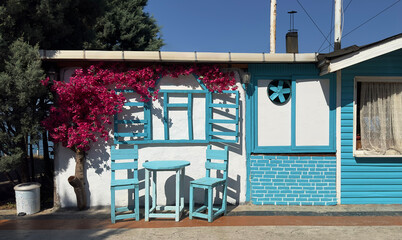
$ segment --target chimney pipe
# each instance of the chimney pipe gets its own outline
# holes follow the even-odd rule
[[[342,35],[341,31],[342,27],[342,0],[335,0],[335,7],[334,5],[335,13],[335,18],[334,23],[335,21],[334,32],[334,50],[338,50],[341,49],[341,39]]]
[[[271,0],[270,15],[270,53],[275,53],[276,49],[276,7],[277,5],[276,0]]]
[[[288,32],[286,35],[286,53],[298,53],[298,32],[296,31],[292,32]]]
[[[287,34],[286,35],[286,53],[298,53],[298,34],[297,29],[294,28],[294,14],[298,12],[296,11],[292,11],[288,12],[290,15],[290,28]]]

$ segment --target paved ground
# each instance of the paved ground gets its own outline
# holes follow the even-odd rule
[[[0,211],[0,239],[115,239],[234,239],[290,239],[294,240],[301,239],[402,239],[402,205],[359,205],[322,207],[314,206],[265,206],[243,205],[230,209],[228,215],[217,219],[212,224],[202,220],[190,220],[185,215],[179,223],[169,220],[133,221],[121,221],[112,225],[109,220],[110,214],[108,209],[92,209],[84,211],[66,210],[48,210],[29,216],[17,217],[15,211]]]

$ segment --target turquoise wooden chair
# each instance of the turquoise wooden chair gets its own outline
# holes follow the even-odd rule
[[[205,164],[206,172],[206,177],[192,181],[190,183],[190,189],[189,218],[197,217],[201,218],[208,219],[208,222],[212,222],[216,217],[222,214],[226,216],[227,204],[227,183],[228,161],[228,148],[229,147],[225,146],[224,150],[212,150],[211,146],[207,146],[206,155],[207,160]],[[193,197],[194,188],[200,188],[204,189],[205,193],[204,200],[204,204],[199,208],[194,211],[194,201]],[[223,186],[223,193],[222,204],[220,208],[213,208],[213,189],[218,186]],[[215,178],[211,177],[211,170],[223,171],[223,178]],[[218,162],[214,161],[214,162],[210,160],[221,160]],[[207,213],[201,213],[205,210],[207,210]]]
[[[113,224],[117,220],[125,219],[130,218],[134,218],[137,222],[139,219],[139,192],[138,169],[138,146],[136,145],[131,149],[116,149],[115,146],[112,146],[111,151],[111,220]],[[132,212],[128,207],[120,207],[116,208],[115,203],[115,194],[116,190],[125,190],[128,189],[134,189],[134,208]],[[116,179],[116,170],[129,170],[133,171],[133,177],[125,179]],[[118,162],[118,160],[133,160],[134,161],[126,162]],[[124,213],[129,211],[131,213]]]

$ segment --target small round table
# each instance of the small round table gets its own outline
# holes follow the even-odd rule
[[[149,221],[149,218],[175,218],[176,222],[180,220],[180,216],[183,211],[184,207],[184,197],[180,197],[180,185],[184,178],[185,172],[185,167],[190,165],[189,161],[167,161],[151,161],[143,163],[143,167],[145,168],[145,221]],[[157,206],[157,196],[156,183],[157,171],[176,171],[176,191],[175,206]],[[149,190],[150,186],[149,182],[150,176],[150,171],[152,171],[152,208],[149,207]],[[174,213],[156,213],[155,210],[167,210],[174,211]]]

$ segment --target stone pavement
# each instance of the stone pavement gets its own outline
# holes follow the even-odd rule
[[[138,222],[130,220],[126,221],[119,221],[115,224],[111,224],[109,209],[104,208],[79,211],[68,209],[55,210],[49,209],[30,216],[17,217],[15,210],[9,211],[0,211],[0,239],[117,239],[164,239],[168,238],[175,239],[243,239],[247,238],[262,239],[402,239],[402,205],[349,205],[327,206],[258,206],[249,204],[229,208],[228,215],[218,218],[212,224],[200,219],[190,220],[184,215],[180,222],[175,222],[171,220],[153,220],[146,222],[142,219]]]

